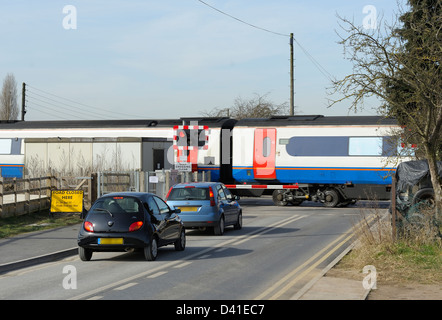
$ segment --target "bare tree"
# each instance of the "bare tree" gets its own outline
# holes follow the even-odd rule
[[[8,73],[5,78],[3,84],[2,90],[0,98],[0,120],[14,120],[18,119],[19,113],[17,98],[17,86],[14,75],[12,73]]]
[[[252,118],[262,118],[269,117],[277,115],[283,115],[288,114],[288,103],[276,104],[267,99],[268,93],[264,95],[260,95],[255,93],[255,97],[248,99],[244,99],[238,96],[234,101],[232,107],[228,108],[215,108],[214,110],[210,111],[203,112],[203,115],[208,116],[216,117],[227,116],[237,119]]]
[[[335,81],[333,85],[334,93],[339,92],[343,94],[343,98],[332,100],[331,105],[347,99],[351,99],[351,107],[355,110],[363,107],[365,97],[376,96],[383,102],[377,111],[381,114],[391,117],[395,117],[408,133],[402,137],[410,140],[403,142],[416,144],[422,156],[428,161],[432,184],[435,192],[436,216],[442,211],[442,193],[441,182],[437,168],[437,162],[440,158],[442,118],[442,69],[440,65],[442,61],[442,3],[438,0],[409,0],[409,11],[400,13],[398,20],[391,25],[382,24],[376,29],[366,29],[357,25],[347,19],[341,18],[343,31],[347,34],[341,37],[341,43],[344,47],[346,56],[353,63],[353,73],[348,75],[341,80]]]

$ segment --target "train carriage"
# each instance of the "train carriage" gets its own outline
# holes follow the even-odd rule
[[[22,178],[24,174],[35,171],[36,167],[44,173],[50,170],[65,172],[90,169],[107,170],[144,170],[149,171],[163,168],[168,169],[172,168],[172,164],[167,160],[169,150],[171,150],[173,137],[173,126],[182,122],[178,119],[165,120],[86,120],[64,121],[6,121],[0,122],[0,165],[2,177],[11,177]]]
[[[392,172],[397,163],[388,163],[389,157],[397,155],[397,135],[400,129],[395,120],[374,116],[328,117],[313,115],[309,116],[276,117],[265,119],[244,119],[237,122],[232,131],[232,172],[233,184],[228,184],[229,188],[241,190],[272,190],[275,204],[282,205],[289,203],[298,204],[307,199],[323,201],[328,207],[347,204],[356,200],[366,198],[389,199]]]
[[[300,116],[282,116],[258,119],[248,119],[212,118],[202,117],[156,120],[101,120],[79,121],[11,121],[0,123],[0,166],[4,177],[22,177],[25,168],[40,163],[43,170],[84,168],[123,169],[150,171],[158,169],[172,169],[177,165],[192,171],[210,171],[212,180],[224,182],[234,193],[259,195],[264,192],[272,194],[276,205],[299,204],[305,200],[322,201],[327,207],[347,204],[357,199],[371,198],[388,199],[392,173],[399,162],[387,162],[392,158],[397,160],[397,139],[391,138],[401,131],[395,120],[374,116],[352,116],[332,117],[317,115]]]

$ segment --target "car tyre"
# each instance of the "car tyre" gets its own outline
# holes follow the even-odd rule
[[[416,193],[413,198],[412,202],[414,206],[421,203],[421,205],[426,206],[431,209],[434,208],[435,204],[435,197],[433,188],[425,188],[416,192]]]
[[[90,249],[85,248],[81,247],[79,247],[78,251],[80,259],[83,261],[90,261],[92,257],[93,251]]]
[[[242,227],[242,214],[241,210],[238,214],[237,221],[235,225],[234,224],[234,229],[236,230],[240,230]]]
[[[223,235],[225,226],[224,216],[222,215],[218,224],[218,225],[214,227],[214,234],[217,235]]]
[[[185,231],[186,230],[182,229],[179,237],[174,244],[175,246],[175,250],[177,251],[181,251],[185,250],[186,242],[186,236]]]
[[[144,255],[146,260],[151,261],[155,261],[157,257],[158,253],[158,243],[156,237],[152,237],[152,238],[149,245],[145,247],[144,248]]]

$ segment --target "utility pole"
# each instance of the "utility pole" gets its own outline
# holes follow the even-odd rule
[[[21,121],[24,121],[25,113],[26,113],[25,106],[25,101],[26,89],[26,85],[23,81],[22,90],[22,104],[21,117]]]
[[[290,93],[290,115],[293,116],[294,114],[294,107],[295,103],[294,92],[294,54],[293,37],[293,33],[290,33],[290,86],[291,84]]]

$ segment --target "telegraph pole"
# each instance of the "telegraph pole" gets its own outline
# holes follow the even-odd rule
[[[294,107],[295,103],[294,92],[294,54],[293,37],[293,33],[290,33],[290,87],[291,85],[290,92],[290,115],[294,116]]]
[[[21,117],[21,121],[24,121],[25,113],[26,113],[25,106],[25,101],[26,89],[26,85],[23,81],[22,90],[22,104]]]

